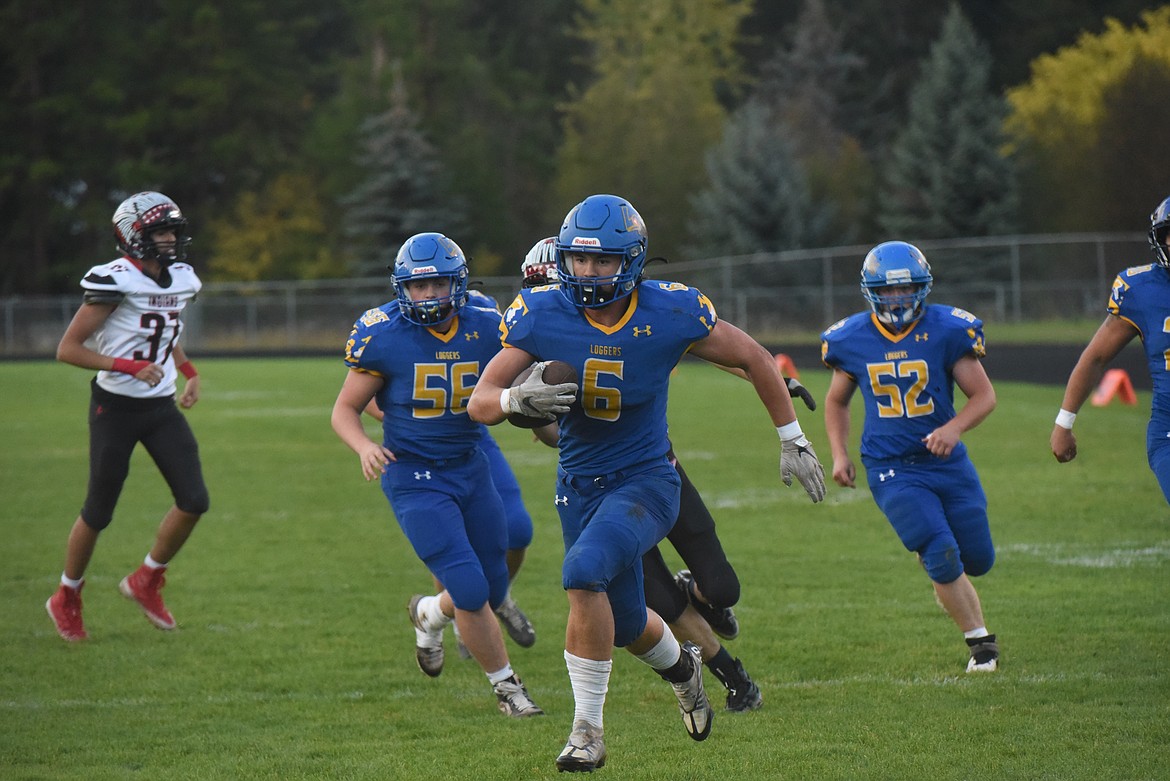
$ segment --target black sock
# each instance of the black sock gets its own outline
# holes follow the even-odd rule
[[[691,655],[684,649],[681,653],[678,661],[669,668],[662,670],[656,670],[661,677],[671,683],[682,683],[688,680],[692,676],[693,670],[693,661]]]

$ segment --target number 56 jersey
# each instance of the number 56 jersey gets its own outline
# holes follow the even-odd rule
[[[822,360],[829,368],[842,370],[856,381],[864,398],[865,415],[860,444],[860,452],[864,463],[930,456],[922,439],[955,416],[953,367],[958,360],[967,355],[983,358],[985,351],[981,320],[964,310],[944,305],[927,305],[922,317],[900,334],[889,332],[871,312],[857,313],[832,325],[822,333]],[[961,457],[967,451],[961,440],[953,454]]]

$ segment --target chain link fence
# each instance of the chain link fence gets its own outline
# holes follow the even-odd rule
[[[1147,239],[1141,234],[1052,234],[916,242],[931,263],[935,281],[931,302],[956,304],[977,314],[988,324],[1102,318],[1111,279],[1122,269],[1151,262]],[[865,306],[858,287],[861,262],[871,245],[810,249],[647,265],[647,277],[679,281],[699,288],[713,300],[721,317],[743,328],[764,343],[777,334],[816,331]],[[197,301],[187,308],[184,344],[193,354],[340,353],[351,326],[360,313],[393,297],[388,277],[253,283],[207,282]],[[51,357],[82,296],[0,298],[3,343],[0,358]],[[485,277],[473,284],[506,307],[519,289],[519,277]]]

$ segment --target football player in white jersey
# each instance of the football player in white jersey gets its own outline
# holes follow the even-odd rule
[[[174,202],[162,193],[147,191],[128,197],[113,214],[114,231],[121,258],[91,268],[82,280],[84,300],[59,343],[57,359],[98,373],[92,384],[89,418],[90,440],[90,476],[85,503],[69,534],[61,585],[45,605],[61,637],[70,642],[87,638],[81,614],[83,577],[101,531],[109,524],[129,469],[131,453],[140,441],[148,451],[171,489],[175,502],[165,515],[145,563],[119,583],[121,594],[139,605],[149,620],[160,629],[173,630],[177,624],[160,597],[166,569],[210,505],[195,437],[175,402],[177,376],[186,378],[177,402],[188,409],[199,399],[200,378],[179,342],[182,329],[181,312],[201,289],[201,281],[186,260],[188,222]]]

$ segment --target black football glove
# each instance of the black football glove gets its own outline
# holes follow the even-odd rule
[[[788,391],[791,397],[799,397],[810,411],[815,411],[817,408],[817,403],[810,391],[795,378],[787,378],[787,385]]]

